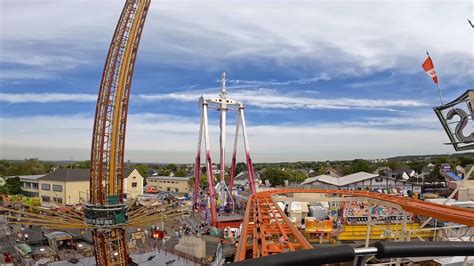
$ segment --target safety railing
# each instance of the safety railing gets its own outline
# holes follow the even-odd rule
[[[366,261],[369,256],[373,256],[378,259],[413,257],[433,257],[456,256],[474,256],[474,244],[471,242],[459,242],[437,241],[435,242],[377,242],[372,247],[362,248],[354,248],[349,245],[343,245],[331,247],[315,249],[302,250],[274,255],[236,262],[229,265],[238,266],[243,266],[247,265],[258,266],[265,266],[272,265],[279,266],[302,265],[314,265],[340,263],[353,261],[355,266],[365,265]]]

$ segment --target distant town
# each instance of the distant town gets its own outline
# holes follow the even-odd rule
[[[430,189],[443,195],[449,195],[453,187],[449,185],[451,181],[460,181],[447,173],[453,173],[461,178],[474,164],[474,153],[461,153],[453,155],[434,155],[402,156],[384,159],[365,160],[361,159],[346,161],[253,163],[260,186],[277,187],[324,184],[329,188],[337,189],[346,188],[366,190],[376,188],[370,183],[360,181],[384,177],[391,181],[391,185],[385,180],[386,187],[381,185],[380,189],[386,189],[390,187],[403,187],[405,191],[400,193],[420,193],[422,189]],[[39,197],[42,205],[55,201],[66,204],[76,204],[85,201],[89,187],[89,161],[42,161],[38,159],[12,160],[2,159],[0,163],[0,175],[4,181],[4,185],[0,187],[0,194],[22,194],[26,196]],[[134,163],[129,161],[126,165],[125,175],[127,182],[127,193],[134,197],[144,192],[165,191],[178,192],[188,196],[194,182],[194,164]],[[238,162],[236,166],[235,183],[244,189],[248,183],[247,168],[245,162]],[[40,188],[52,185],[55,192],[63,192],[62,196],[53,197]],[[347,181],[343,184],[337,183],[338,178],[359,175],[357,182],[351,183]],[[201,186],[205,188],[209,185],[205,176],[206,166],[202,165],[200,170],[201,174]],[[61,182],[64,187],[73,182],[75,190],[64,190],[48,182]],[[220,174],[220,168],[219,164],[212,164],[212,172],[216,179]],[[228,178],[230,169],[226,166],[225,178]],[[332,180],[326,177],[336,177]]]

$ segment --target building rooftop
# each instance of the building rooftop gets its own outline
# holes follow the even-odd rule
[[[246,171],[243,171],[238,174],[234,177],[234,180],[248,180],[249,178],[248,171],[244,170]],[[256,172],[254,174],[256,175],[253,177],[259,179],[260,177],[260,175],[258,171],[254,171]]]
[[[124,170],[124,178],[126,178],[136,169],[134,168],[128,168]]]
[[[359,172],[352,174],[348,175],[338,178],[339,181],[339,185],[342,186],[362,181],[369,179],[371,179],[379,176],[378,174],[374,174],[365,172]]]
[[[166,180],[183,181],[187,181],[191,179],[192,177],[193,176],[184,177],[168,176],[150,176],[152,177],[147,177],[147,179],[153,179],[162,180]]]
[[[337,179],[333,177],[328,175],[320,175],[318,176],[307,178],[304,182],[300,183],[303,185],[310,184],[317,181],[320,181],[325,182],[322,180],[330,180],[332,178]]]
[[[47,174],[39,178],[40,180],[55,181],[89,181],[90,179],[90,170],[88,169],[77,169],[63,168],[59,168],[54,171]],[[124,175],[125,178],[129,176],[134,169],[126,169]]]
[[[55,231],[45,234],[45,237],[49,239],[64,240],[71,239],[73,238],[71,234],[66,232],[60,231]]]
[[[423,166],[422,172],[429,172],[433,171],[435,167],[433,166],[425,166],[424,168]]]
[[[56,181],[89,181],[90,179],[90,170],[88,169],[79,169],[59,168],[54,171],[47,174],[39,180]]]
[[[28,180],[37,180],[42,177],[46,175],[47,174],[41,174],[39,175],[25,175],[7,176],[5,177],[6,179],[11,178],[17,177],[21,179]]]
[[[306,179],[302,184],[303,185],[312,183],[317,181],[337,186],[343,186],[354,183],[374,178],[380,176],[377,174],[373,174],[365,172],[358,172],[356,173],[340,177],[335,177],[327,175],[322,175]]]

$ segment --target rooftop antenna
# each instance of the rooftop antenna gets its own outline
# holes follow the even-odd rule
[[[226,74],[224,71],[221,76],[221,92],[220,96],[223,98],[227,98],[226,81]]]

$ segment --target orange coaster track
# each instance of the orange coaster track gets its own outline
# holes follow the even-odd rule
[[[311,245],[299,231],[293,225],[283,211],[278,206],[272,197],[279,194],[298,193],[316,193],[345,196],[351,196],[364,197],[398,205],[405,211],[418,215],[422,215],[432,217],[444,221],[448,221],[471,226],[474,226],[474,211],[465,209],[426,202],[398,196],[393,196],[377,193],[361,191],[333,190],[311,189],[280,189],[256,193],[250,196],[248,201],[240,239],[235,258],[235,262],[249,259],[302,249],[312,249]],[[252,250],[252,257],[247,256],[247,250]]]

